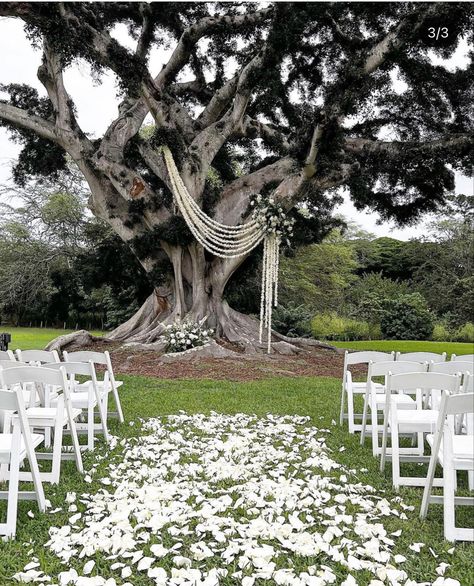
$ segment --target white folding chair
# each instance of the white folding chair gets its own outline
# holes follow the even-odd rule
[[[474,393],[463,393],[454,395],[444,391],[441,400],[435,435],[427,435],[427,440],[431,447],[431,457],[423,495],[420,516],[423,520],[426,516],[430,503],[444,504],[444,538],[449,541],[474,541],[474,529],[457,527],[455,523],[455,505],[474,505],[474,497],[455,497],[457,470],[466,470],[471,473],[474,471],[474,437],[472,429],[468,435],[456,435],[454,429],[454,420],[457,415],[474,415]],[[435,470],[438,462],[443,470],[443,496],[431,494],[435,478]]]
[[[0,466],[5,467],[7,471],[8,491],[0,491],[0,499],[7,499],[7,508],[6,523],[0,523],[0,534],[8,538],[13,538],[16,533],[16,524],[18,499],[35,499],[41,512],[46,511],[46,502],[41,480],[37,461],[35,455],[35,449],[43,442],[43,436],[39,434],[32,434],[26,415],[22,396],[20,392],[14,391],[0,390],[0,410],[15,411],[19,415],[13,420],[12,433],[0,433]],[[34,491],[19,491],[20,471],[21,462],[27,459],[31,470],[31,477],[34,487]]]
[[[340,419],[340,425],[343,425],[344,419],[348,420],[349,433],[353,434],[354,432],[362,430],[362,424],[356,423],[355,418],[362,420],[363,413],[354,413],[354,395],[365,395],[367,388],[367,382],[354,382],[352,379],[352,374],[349,367],[356,364],[367,365],[371,362],[375,363],[377,362],[394,360],[395,356],[394,352],[388,353],[373,351],[366,351],[350,353],[346,351],[344,357],[344,361],[342,385],[341,396]],[[347,414],[345,410],[345,400],[347,394]]]
[[[49,368],[30,366],[22,366],[0,371],[0,380],[5,388],[13,388],[18,385],[29,383],[37,387],[54,386],[62,389],[62,394],[55,399],[54,405],[48,407],[38,406],[27,408],[25,414],[31,428],[43,430],[54,430],[53,453],[43,452],[36,455],[37,459],[52,460],[51,472],[40,472],[42,481],[57,484],[59,480],[61,460],[68,459],[74,459],[78,470],[83,473],[83,466],[75,421],[81,413],[81,409],[73,408],[70,397],[69,387],[64,367],[54,370]],[[65,426],[70,430],[72,441],[72,452],[63,448],[63,435]],[[28,480],[32,478],[29,472],[24,472],[20,474],[21,479]]]
[[[16,359],[14,354],[13,351],[9,350],[5,350],[7,351],[0,351],[0,361],[7,361],[7,360],[11,361],[15,361]]]
[[[364,445],[367,430],[370,430],[372,438],[372,451],[374,456],[380,455],[381,451],[379,444],[379,435],[382,431],[382,427],[378,422],[379,413],[383,413],[385,409],[386,399],[386,384],[384,383],[381,389],[375,386],[373,379],[375,377],[382,377],[386,378],[389,372],[396,374],[414,372],[426,372],[428,365],[417,362],[399,362],[387,361],[377,363],[369,362],[366,394],[364,397],[364,409],[360,444]],[[400,392],[391,396],[391,401],[396,402],[399,409],[416,409],[416,404],[413,398],[409,395]],[[371,417],[371,423],[369,427],[367,424],[367,416],[369,409]]]
[[[400,485],[409,486],[425,486],[425,477],[401,476],[400,471],[400,461],[415,462],[426,462],[428,458],[424,454],[424,434],[434,432],[438,415],[437,404],[432,400],[432,409],[423,409],[425,395],[435,390],[447,390],[454,393],[459,393],[460,379],[459,375],[452,375],[426,372],[424,373],[388,374],[387,381],[386,397],[380,470],[384,471],[387,454],[388,432],[390,431],[391,439],[392,483],[397,490]],[[416,409],[406,410],[399,410],[396,402],[390,400],[393,394],[400,391],[416,396]],[[415,448],[401,448],[399,444],[400,435],[417,434],[418,442]]]
[[[422,362],[422,363],[431,361],[436,362],[442,362],[446,361],[447,354],[445,352],[441,354],[437,353],[429,352],[413,352],[405,353],[397,352],[395,360],[400,361]]]
[[[71,390],[70,398],[72,407],[87,411],[87,419],[86,423],[76,423],[76,428],[81,431],[83,430],[87,432],[87,446],[81,446],[81,449],[94,450],[94,436],[97,431],[102,433],[106,442],[109,443],[110,440],[107,427],[107,422],[106,403],[104,399],[105,391],[99,387],[94,364],[91,360],[87,362],[66,362],[57,364],[55,363],[45,365],[50,368],[64,371],[69,379],[69,387]],[[89,380],[82,384],[77,383],[75,379],[78,375],[89,377]],[[95,408],[97,407],[99,414],[100,422],[97,426],[95,423]]]
[[[18,385],[18,388],[22,393],[25,406],[31,407],[40,405],[40,399],[38,395],[37,390],[33,385]],[[6,411],[0,412],[0,431],[6,429],[10,429],[10,422],[13,411]],[[0,371],[4,369],[16,368],[19,366],[28,366],[28,364],[15,361],[5,360],[0,360]]]
[[[87,362],[91,361],[95,364],[106,365],[106,372],[102,381],[98,381],[99,389],[107,390],[105,397],[105,402],[107,416],[118,417],[120,424],[124,422],[123,412],[118,391],[119,387],[123,385],[123,381],[117,380],[115,378],[110,355],[108,351],[103,352],[85,351],[70,352],[64,351],[63,355],[65,362]],[[113,412],[108,411],[108,393],[112,392],[114,399],[117,411]],[[78,389],[82,386],[78,384]],[[82,383],[83,386],[88,383]]]
[[[459,361],[465,362],[470,362],[471,366],[471,368],[474,363],[474,354],[470,354],[460,355],[452,354],[451,356],[451,360],[452,362]]]
[[[51,362],[59,363],[60,359],[57,351],[35,350],[23,350],[17,349],[16,353],[18,361],[28,363],[32,362],[39,363],[53,363]]]

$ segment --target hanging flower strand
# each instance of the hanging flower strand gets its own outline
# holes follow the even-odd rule
[[[166,164],[175,201],[192,234],[203,247],[214,255],[224,258],[233,258],[247,254],[263,241],[264,245],[260,315],[260,343],[262,343],[265,329],[267,333],[267,352],[271,353],[271,340],[272,308],[277,305],[278,293],[279,250],[283,239],[289,240],[292,234],[294,221],[287,217],[283,209],[272,197],[266,198],[260,194],[253,195],[249,203],[252,208],[251,219],[244,224],[233,226],[222,224],[207,216],[190,195],[180,176],[171,152],[167,146],[163,146],[162,150]]]

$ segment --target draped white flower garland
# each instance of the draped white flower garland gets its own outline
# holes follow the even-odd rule
[[[182,180],[170,150],[166,145],[162,148],[175,201],[189,228],[196,239],[206,250],[221,258],[234,258],[247,254],[263,241],[264,245],[260,315],[260,342],[262,342],[264,330],[267,330],[267,351],[271,352],[271,335],[272,309],[278,303],[278,277],[280,244],[284,235],[290,235],[292,230],[292,221],[287,219],[281,207],[276,205],[272,199],[265,201],[260,194],[251,200],[253,210],[251,220],[243,224],[232,226],[222,224],[207,216],[190,195]]]

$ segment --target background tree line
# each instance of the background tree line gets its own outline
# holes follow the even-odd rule
[[[387,237],[377,238],[348,222],[332,230],[321,243],[286,250],[281,266],[280,305],[276,312],[275,327],[283,333],[330,339],[370,339],[382,338],[474,341],[472,302],[474,298],[473,253],[474,197],[458,196],[450,200],[443,216],[430,225],[427,235],[406,242]],[[118,325],[134,314],[153,289],[152,284],[129,249],[105,223],[88,213],[86,205],[87,191],[78,175],[71,170],[52,181],[44,180],[25,183],[12,194],[12,205],[2,205],[0,225],[0,314],[3,322],[18,325],[41,325],[109,329]],[[239,276],[230,282],[227,295],[232,307],[249,314],[259,314],[260,255],[256,253],[248,259]]]

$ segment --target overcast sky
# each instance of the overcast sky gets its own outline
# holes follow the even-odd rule
[[[118,101],[116,97],[115,78],[112,74],[102,75],[100,84],[94,82],[91,77],[89,67],[82,61],[71,66],[65,74],[65,84],[78,109],[78,121],[85,132],[96,137],[101,135],[116,115]],[[0,18],[0,53],[3,57],[0,63],[0,84],[15,83],[24,83],[36,87],[43,96],[45,92],[37,78],[36,73],[41,60],[41,51],[32,49],[25,36],[21,20]],[[387,223],[378,224],[378,215],[373,213],[362,213],[354,209],[347,196],[346,201],[337,211],[360,225],[365,229],[380,236],[390,236],[406,240],[419,235],[423,228],[422,224],[402,229],[398,229]],[[12,162],[18,155],[20,147],[11,140],[6,130],[0,127],[0,184],[8,183],[11,173]],[[451,70],[458,67],[465,68],[468,61],[466,55],[467,47],[462,41],[453,58],[443,64]],[[158,50],[151,53],[150,70],[154,73],[160,70],[162,65],[167,59],[169,52]],[[472,181],[466,177],[458,176],[456,183],[457,192],[473,195]],[[125,27],[120,27],[114,34],[123,44],[129,44]]]

